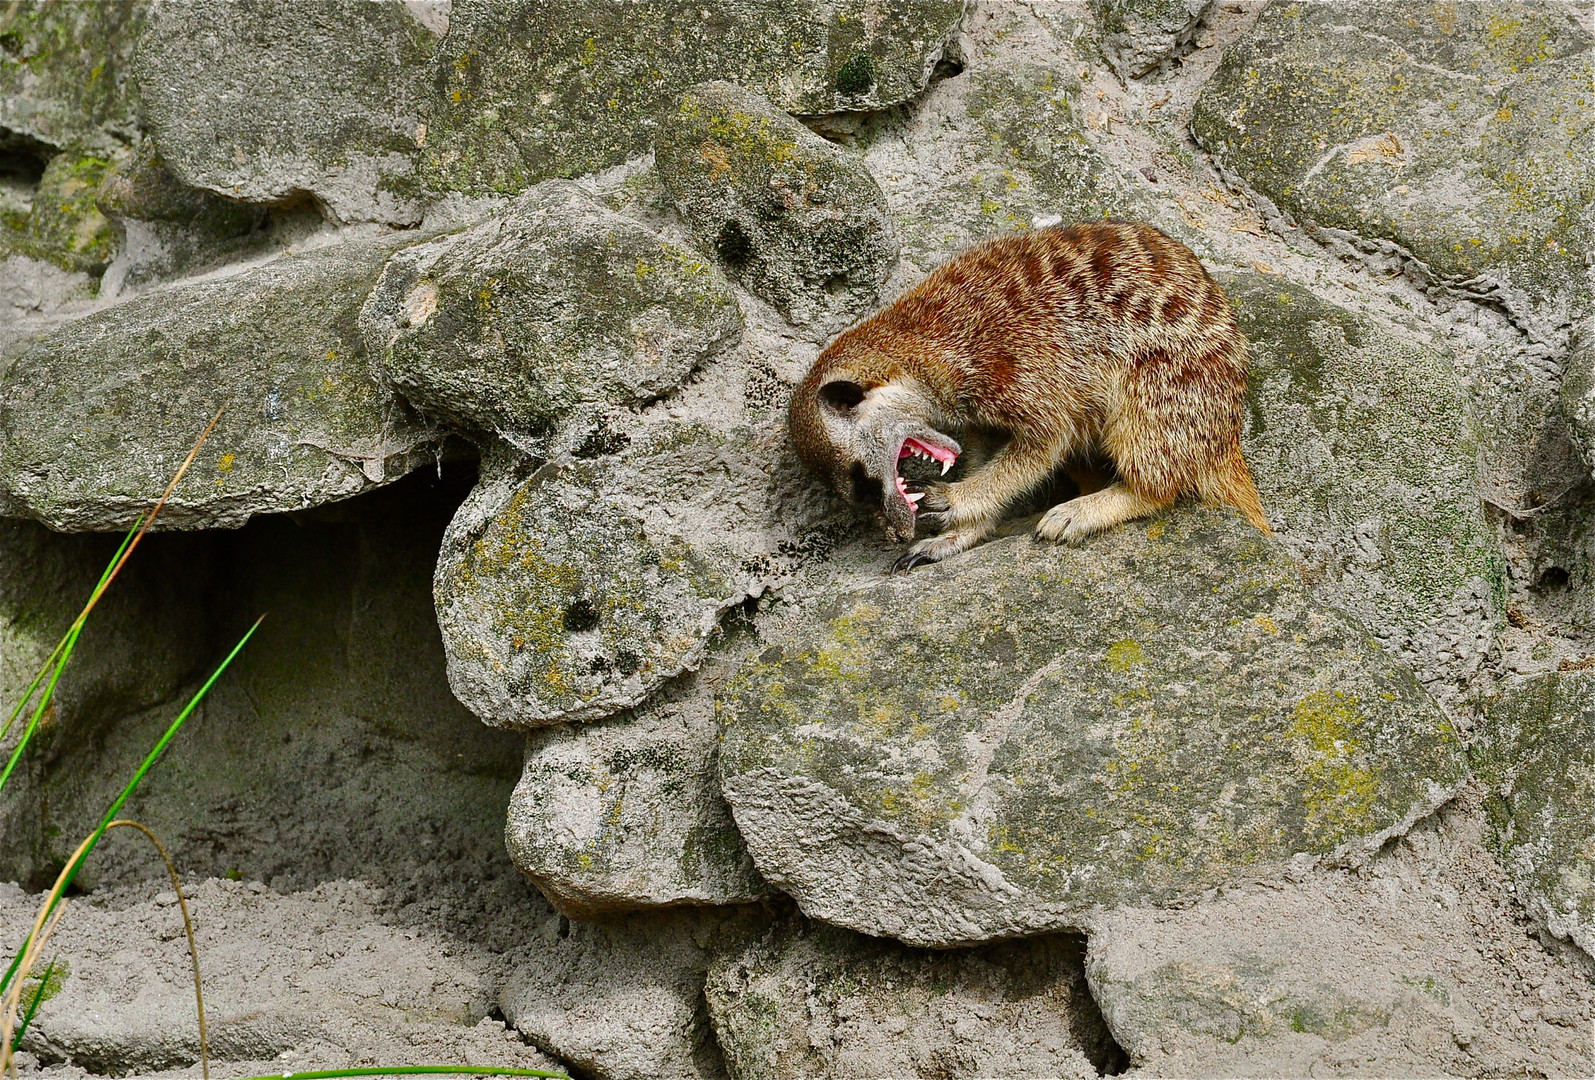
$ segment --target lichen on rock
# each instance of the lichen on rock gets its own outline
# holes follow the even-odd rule
[[[1584,670],[1511,679],[1487,706],[1479,738],[1470,751],[1474,766],[1493,794],[1491,821],[1494,840],[1528,910],[1552,932],[1595,954],[1595,676]]]
[[[273,203],[304,194],[312,195],[334,221],[415,225],[422,217],[414,189],[414,160],[425,137],[421,115],[436,38],[396,0],[344,4],[314,0],[289,6],[251,0],[220,5],[200,0],[172,0],[154,6],[138,40],[136,62],[144,122],[172,173],[191,186],[251,202]]]
[[[676,390],[694,368],[739,340],[743,326],[737,301],[720,273],[698,253],[662,239],[639,223],[603,208],[569,183],[553,181],[526,192],[500,214],[470,228],[400,252],[383,273],[360,317],[376,370],[421,411],[469,435],[501,437],[528,454],[547,454],[560,445],[566,427],[600,406],[643,404]]]
[[[1358,623],[1311,599],[1295,562],[1277,545],[1221,511],[1181,510],[1113,530],[1080,549],[1044,548],[1020,537],[991,543],[945,565],[824,595],[779,622],[727,691],[721,785],[760,872],[816,918],[915,944],[942,947],[1085,926],[1093,910],[1193,896],[1236,875],[1280,874],[1292,860],[1364,856],[1446,799],[1465,774],[1460,747],[1444,715],[1407,670],[1372,642]]]
[[[793,322],[847,323],[868,309],[898,260],[897,244],[883,194],[860,160],[826,142],[758,95],[726,82],[690,87],[667,110],[654,140],[658,175],[687,220],[700,249],[714,252],[723,266],[745,287],[778,307]]]
[[[666,0],[643,0],[618,6],[605,0],[457,0],[452,9],[428,125],[425,176],[434,189],[511,194],[548,177],[569,177],[614,164],[647,151],[660,112],[681,89],[707,79],[724,79],[771,97],[778,107],[796,114],[875,109],[903,102],[924,88],[965,12],[966,0],[828,0],[820,5],[801,0],[706,0],[686,5]]]
[[[438,436],[371,376],[354,316],[390,254],[421,237],[402,235],[343,244],[276,261],[226,278],[185,284],[93,314],[22,342],[0,381],[0,483],[32,516],[61,531],[125,529],[154,504],[190,448],[218,410],[227,409],[188,474],[163,511],[162,525],[169,528],[235,527],[257,513],[303,508],[351,496],[398,477],[432,455]]]

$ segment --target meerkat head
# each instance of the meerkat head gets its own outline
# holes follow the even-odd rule
[[[898,463],[915,456],[937,462],[945,475],[963,451],[957,442],[931,426],[936,410],[925,393],[912,380],[898,379],[869,385],[836,371],[802,387],[793,400],[791,423],[794,446],[805,464],[854,501],[878,509],[884,516],[888,538],[899,543],[913,538],[919,493],[909,492]]]

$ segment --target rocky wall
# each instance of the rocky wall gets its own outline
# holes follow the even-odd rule
[[[1275,1075],[1587,1075],[1595,981],[1589,743],[1595,632],[1589,18],[1564,3],[832,0],[821,3],[374,0],[360,3],[33,2],[0,11],[0,688],[18,694],[116,545],[215,416],[216,428],[92,626],[55,707],[0,804],[0,929],[10,930],[222,647],[263,610],[268,621],[131,803],[196,884],[221,967],[213,1048],[230,1062],[540,1061],[592,1077]],[[1263,536],[1228,511],[1186,503],[1067,548],[1037,544],[1024,511],[980,549],[897,577],[878,522],[829,493],[799,465],[784,429],[788,396],[830,337],[975,241],[1104,216],[1147,221],[1194,250],[1229,296],[1252,348],[1243,445],[1274,532]],[[85,872],[66,978],[28,1034],[29,1069],[184,1070],[196,1060],[174,985],[129,1004],[116,959],[167,972],[165,884],[153,856],[118,836]],[[314,972],[278,994],[250,985],[251,967]],[[273,929],[254,944],[227,930],[254,920]]]

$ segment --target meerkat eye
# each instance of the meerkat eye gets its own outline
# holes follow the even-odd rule
[[[865,391],[859,384],[847,381],[833,381],[822,386],[819,391],[820,400],[833,411],[842,414],[850,413],[864,399]]]

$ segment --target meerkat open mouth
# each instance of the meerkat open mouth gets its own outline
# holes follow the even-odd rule
[[[956,444],[946,444],[938,445],[915,436],[906,436],[900,445],[897,454],[898,462],[915,457],[940,464],[940,475],[945,475],[956,462],[960,451]],[[897,492],[913,512],[917,512],[917,504],[924,496],[924,492],[908,492],[907,482],[898,470],[894,477]]]

